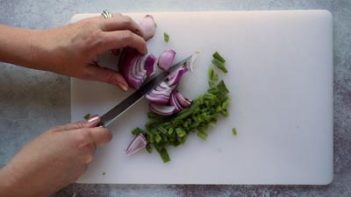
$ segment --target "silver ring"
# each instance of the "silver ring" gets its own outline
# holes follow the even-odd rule
[[[105,19],[112,18],[112,13],[106,10],[103,10],[103,12],[101,14]]]

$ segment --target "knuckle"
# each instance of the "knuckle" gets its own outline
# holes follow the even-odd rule
[[[123,23],[124,26],[131,26],[133,22],[132,18],[128,16],[124,16],[123,19],[122,23]]]
[[[133,37],[133,33],[131,31],[127,30],[123,31],[121,40],[126,42],[130,42],[131,41]]]
[[[93,46],[91,47],[98,47],[98,48],[102,46],[104,43],[103,44],[104,38],[104,36],[102,31],[98,30],[94,31],[93,30],[93,34],[92,32],[90,39],[92,40],[90,40]]]

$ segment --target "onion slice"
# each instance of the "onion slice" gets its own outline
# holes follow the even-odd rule
[[[190,102],[192,101],[188,99],[183,96],[178,90],[174,90],[172,94],[172,95],[176,95],[174,96],[178,99],[177,100],[183,108],[185,108],[190,107],[192,102]]]
[[[155,113],[163,116],[169,116],[173,114],[174,114],[175,110],[176,110],[175,106],[163,105],[152,103],[150,103],[150,110]]]
[[[147,144],[147,141],[144,135],[144,134],[141,133],[138,135],[131,141],[126,150],[126,154],[129,156],[130,156],[146,148]]]
[[[170,86],[177,86],[179,83],[182,77],[188,70],[189,69],[185,66],[182,66],[180,67],[170,74],[169,75],[167,78],[167,84]]]
[[[171,67],[174,61],[176,53],[175,51],[171,49],[166,49],[168,50],[163,51],[159,57],[158,61],[158,65],[161,69],[166,71],[167,70]]]

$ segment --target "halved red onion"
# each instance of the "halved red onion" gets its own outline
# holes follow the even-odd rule
[[[163,70],[168,70],[172,65],[174,61],[176,53],[175,51],[171,49],[166,49],[168,50],[163,51],[159,57],[158,62],[158,66]]]
[[[148,76],[152,75],[155,71],[155,67],[156,57],[150,54],[145,56],[140,55],[137,51],[133,49],[127,48],[128,49],[124,49],[123,53],[121,56],[120,62],[119,62],[121,74],[122,74],[128,83],[131,88],[137,89],[142,85]]]
[[[174,114],[175,110],[176,110],[175,106],[163,105],[152,103],[150,103],[150,110],[155,113],[163,116],[169,116],[173,114]]]
[[[179,83],[182,77],[188,70],[189,69],[185,66],[182,66],[180,67],[170,74],[167,78],[167,84],[170,86],[177,86]]]
[[[146,15],[140,22],[139,24],[141,29],[142,29],[143,33],[144,39],[147,40],[151,39],[154,35],[156,30],[156,24],[154,18],[150,15]]]
[[[190,102],[192,101],[188,99],[183,96],[178,90],[174,90],[172,93],[172,95],[176,95],[174,96],[178,99],[177,100],[183,108],[185,108],[190,107],[192,102]]]
[[[145,149],[147,145],[147,141],[144,135],[144,134],[141,133],[138,135],[131,141],[126,150],[126,154],[129,156],[130,156],[140,151],[141,150]]]

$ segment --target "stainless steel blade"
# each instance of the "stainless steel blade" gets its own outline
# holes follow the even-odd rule
[[[190,61],[191,61],[192,56],[190,56],[185,59],[173,65],[168,71],[164,71],[154,77],[143,85],[137,90],[128,97],[114,107],[106,113],[105,114],[101,116],[101,126],[107,127],[110,124],[117,118],[135,104],[143,98],[145,94],[146,94],[151,90],[158,85],[163,81],[164,81],[169,74],[181,66]]]

